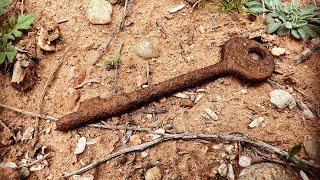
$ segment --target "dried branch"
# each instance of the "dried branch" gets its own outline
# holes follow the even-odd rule
[[[120,150],[117,152],[107,156],[88,165],[84,167],[69,173],[65,173],[61,176],[66,177],[67,177],[85,172],[93,168],[102,163],[119,156],[125,154],[132,152],[139,151],[141,151],[147,148],[162,142],[173,140],[181,139],[188,140],[200,139],[207,140],[217,140],[236,141],[244,143],[247,143],[253,146],[259,147],[274,153],[276,153],[280,155],[287,156],[288,153],[279,149],[279,148],[272,146],[264,142],[250,139],[246,137],[241,136],[229,135],[220,135],[200,134],[166,134],[159,138],[139,145],[133,146]],[[303,159],[296,157],[304,163],[320,170],[320,166],[315,164],[313,164]]]
[[[73,88],[75,89],[79,89],[86,85],[86,84],[93,83],[99,83],[100,85],[100,82],[99,81],[94,79],[89,79],[91,80],[88,80]]]
[[[48,157],[50,153],[47,154],[41,158],[34,161],[30,163],[23,164],[15,168],[16,169],[21,169],[23,167],[29,167],[34,165],[35,164],[44,160]]]
[[[57,121],[58,119],[54,117],[45,115],[43,114],[36,113],[24,110],[14,107],[0,103],[0,107],[8,109],[19,113],[33,117],[44,119],[52,121]]]
[[[88,125],[89,127],[102,128],[112,130],[127,130],[140,131],[151,132],[151,130],[152,129],[148,128],[132,127],[123,125],[117,126],[113,126],[106,124],[92,124]]]
[[[122,17],[120,21],[117,26],[112,33],[110,38],[108,42],[105,45],[102,50],[101,50],[93,63],[93,66],[97,64],[99,60],[102,56],[104,52],[108,49],[111,44],[112,41],[117,33],[119,32],[123,25],[125,19],[128,13],[128,9],[130,1],[131,0],[125,0],[124,12]]]

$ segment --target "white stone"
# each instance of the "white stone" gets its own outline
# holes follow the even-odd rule
[[[74,152],[75,155],[81,154],[85,149],[86,145],[86,138],[84,137],[83,137],[79,138],[79,139]]]
[[[188,99],[189,97],[189,95],[179,92],[172,95],[175,97],[182,98],[184,99]]]
[[[232,164],[228,164],[228,171],[227,176],[228,180],[234,180],[235,178],[235,176]]]
[[[112,6],[108,1],[102,0],[91,0],[91,1],[89,4],[88,11],[87,9],[87,14],[89,21],[93,24],[107,24],[111,22],[112,18],[111,19],[112,11]]]
[[[249,125],[250,128],[252,128],[256,127],[260,125],[264,122],[265,119],[262,117],[258,117],[254,119]]]
[[[148,152],[144,151],[141,153],[141,157],[144,158],[148,156]]]
[[[278,57],[279,56],[284,54],[286,50],[285,48],[274,47],[271,51],[271,52],[273,55]]]
[[[300,171],[300,175],[303,180],[309,180],[308,176],[301,170]]]
[[[156,48],[155,47],[151,42],[142,42],[138,44],[135,51],[137,55],[144,58],[145,59],[147,59],[156,58],[160,56],[160,53],[158,49]]]
[[[288,92],[284,90],[276,89],[278,90],[274,90],[269,94],[271,98],[270,100],[272,104],[276,105],[278,108],[282,109],[288,106],[289,106],[289,109],[291,109],[295,107],[296,106],[296,102],[294,97]]]
[[[252,158],[251,158],[248,156],[244,155],[240,155],[239,158],[239,165],[242,167],[249,167],[252,163]]]
[[[218,116],[217,115],[214,111],[209,108],[204,109],[204,111],[214,120],[218,120]]]
[[[218,171],[221,176],[223,177],[227,176],[228,168],[227,169],[227,164],[223,163],[225,164],[221,164],[218,168]]]
[[[187,5],[185,4],[181,4],[169,10],[170,13],[174,13],[182,9]]]

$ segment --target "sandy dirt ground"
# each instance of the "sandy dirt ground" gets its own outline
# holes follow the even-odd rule
[[[60,61],[64,61],[56,75],[43,100],[42,113],[58,118],[76,110],[78,103],[91,98],[113,96],[114,69],[107,69],[102,61],[112,58],[117,51],[120,43],[124,43],[119,66],[118,92],[130,92],[139,88],[140,82],[146,80],[146,60],[136,55],[134,49],[138,42],[147,41],[154,43],[160,51],[160,58],[150,59],[151,85],[171,78],[218,62],[221,56],[220,51],[223,44],[232,37],[263,37],[262,39],[274,38],[263,43],[270,50],[274,47],[286,48],[286,54],[276,58],[276,67],[283,74],[273,74],[271,79],[292,90],[292,94],[307,105],[316,116],[320,98],[320,51],[315,51],[307,61],[295,66],[291,58],[303,50],[305,43],[288,36],[282,37],[267,35],[263,17],[259,15],[255,21],[250,21],[247,14],[232,12],[219,15],[211,12],[218,7],[213,5],[200,6],[191,14],[190,4],[177,13],[169,13],[168,10],[180,4],[180,1],[136,0],[130,5],[124,28],[117,34],[110,47],[96,66],[91,66],[99,51],[109,38],[121,18],[123,11],[123,5],[114,5],[112,23],[108,25],[93,25],[88,21],[86,11],[90,0],[71,1],[67,0],[52,1],[48,0],[39,1],[30,0],[24,2],[26,12],[35,14],[37,18],[29,34],[23,40],[34,43],[35,34],[43,22],[69,20],[58,25],[61,35],[57,43],[57,51],[50,53],[44,52],[37,48],[37,54],[40,59],[36,65],[37,81],[32,90],[24,92],[17,91],[10,84],[10,73],[2,74],[0,78],[1,103],[38,113],[38,102],[44,86],[55,66]],[[289,151],[294,145],[303,143],[305,135],[309,135],[319,141],[320,118],[308,118],[298,106],[290,110],[287,108],[280,110],[270,103],[269,93],[276,88],[265,81],[257,84],[242,81],[232,77],[223,77],[183,91],[192,98],[203,95],[201,99],[195,103],[190,100],[169,96],[146,105],[133,112],[139,112],[151,109],[167,109],[168,112],[157,114],[153,117],[148,114],[132,113],[103,120],[112,125],[124,125],[129,122],[131,126],[147,127],[153,130],[162,128],[171,133],[240,134],[258,140],[264,141],[285,151]],[[131,146],[130,142],[123,144],[121,140],[124,135],[124,131],[85,127],[66,132],[56,131],[54,122],[35,118],[0,108],[0,119],[10,130],[1,127],[0,161],[6,162],[12,161],[20,165],[23,158],[33,162],[32,153],[35,147],[46,146],[45,152],[51,152],[47,159],[48,165],[41,170],[31,172],[29,179],[61,179],[62,173],[75,170],[118,150]],[[97,179],[143,179],[148,162],[157,160],[162,171],[163,179],[214,179],[221,163],[228,162],[234,164],[234,170],[237,177],[242,168],[237,165],[237,159],[231,160],[224,159],[221,154],[225,152],[225,146],[236,143],[221,141],[165,141],[144,151],[149,155],[142,157],[140,152],[126,154],[124,164],[120,158],[112,159],[83,174],[92,175]],[[36,137],[30,140],[16,142],[12,138],[10,132],[16,135],[25,132],[29,127],[40,127],[39,139],[36,143]],[[85,151],[79,155],[74,154],[75,145],[80,137],[85,137],[89,140],[96,140],[95,144],[87,145]],[[266,122],[255,128],[247,127],[251,121],[249,117],[253,118],[264,117]],[[218,121],[203,117],[204,110],[209,107],[217,113]],[[73,88],[92,78],[100,83],[90,84],[78,89]],[[146,132],[133,131],[145,142],[147,138]],[[217,144],[222,144],[223,148],[217,151],[211,147]],[[298,155],[303,158],[309,159],[303,149]],[[167,36],[160,31],[156,23],[161,24]],[[184,47],[185,58],[181,55],[180,42]],[[67,54],[65,50],[73,43]],[[34,51],[33,44],[29,50]],[[205,91],[196,92],[199,88]],[[244,146],[245,150],[251,148]]]

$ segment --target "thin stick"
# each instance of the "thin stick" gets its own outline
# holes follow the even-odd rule
[[[198,0],[192,7],[190,14],[191,13],[192,14],[195,8],[202,0]]]
[[[105,45],[102,50],[101,50],[93,63],[93,66],[97,64],[99,60],[102,56],[104,52],[108,49],[111,44],[111,43],[115,36],[120,30],[123,25],[125,19],[128,13],[128,8],[130,1],[131,0],[125,0],[124,12],[122,17],[120,21],[117,26],[112,33],[110,38],[108,42]]]
[[[179,46],[181,50],[181,55],[183,59],[183,60],[187,62],[187,60],[185,56],[187,56],[185,54],[185,50],[184,50],[182,42],[180,40],[179,45]]]
[[[125,154],[132,152],[139,151],[141,151],[147,148],[162,142],[179,139],[189,140],[200,139],[209,140],[209,139],[213,140],[217,140],[236,141],[250,144],[254,146],[256,146],[277,154],[286,156],[288,153],[268,144],[264,142],[255,140],[252,140],[248,138],[240,136],[228,135],[220,135],[200,134],[167,134],[160,138],[138,145],[129,147],[118,151],[92,163],[77,170],[73,171],[69,173],[65,173],[61,176],[66,177],[67,177],[85,172],[93,168],[102,163],[119,156]],[[310,163],[307,161],[303,159],[296,157],[296,158],[300,160],[304,163],[313,167],[320,169],[320,166],[315,164]]]
[[[168,36],[164,29],[158,21],[156,21],[156,24],[161,32],[167,37],[168,37]]]
[[[114,82],[114,94],[118,93],[117,92],[118,80],[119,73],[118,69],[118,65],[120,58],[119,60],[118,58],[117,62],[114,61],[113,63],[115,67]],[[121,58],[121,52],[123,48],[123,44],[125,43],[121,42],[118,52],[118,53]]]
[[[23,167],[29,167],[35,164],[44,160],[48,157],[50,153],[47,154],[41,158],[34,161],[30,163],[23,164],[15,168],[16,169],[21,169]]]
[[[100,82],[99,81],[94,79],[89,79],[91,80],[88,80],[75,87],[74,88],[74,89],[78,89],[81,88],[87,84],[92,83],[99,83],[100,85]]]
[[[0,103],[0,107],[4,108],[17,112],[21,114],[27,115],[33,117],[44,119],[52,121],[56,121],[59,119],[51,116],[49,116],[42,114],[36,113],[24,110],[14,107]]]
[[[128,130],[139,131],[150,132],[153,131],[149,128],[141,128],[137,127],[123,126],[125,125],[119,126],[113,126],[106,124],[91,124],[87,126],[90,126],[88,127],[102,128],[112,130]]]
[[[22,12],[20,12],[22,16],[24,13],[24,0],[22,0],[21,3],[21,7],[20,11]]]

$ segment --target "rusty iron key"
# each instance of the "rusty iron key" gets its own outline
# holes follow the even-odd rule
[[[103,118],[117,116],[135,109],[147,103],[169,95],[173,93],[195,85],[210,79],[218,78],[218,77],[226,75],[232,75],[244,80],[253,81],[261,81],[266,79],[271,76],[275,67],[273,57],[265,47],[259,43],[253,40],[238,37],[230,40],[222,47],[222,57],[219,63],[206,67],[181,75],[157,84],[151,85],[145,88],[139,89],[130,93],[124,93],[104,99],[98,97],[98,98],[89,99],[81,103],[77,111],[64,116],[57,121],[57,129],[64,131],[76,128],[89,123],[93,123],[102,119]],[[260,59],[253,59],[250,55],[251,53],[255,53],[259,55]]]

